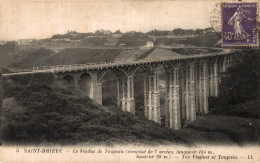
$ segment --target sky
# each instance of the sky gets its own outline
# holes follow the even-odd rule
[[[146,32],[154,29],[163,30],[172,30],[176,28],[190,29],[205,28],[210,27],[210,15],[214,8],[216,3],[215,1],[148,1],[102,1],[82,0],[78,1],[64,0],[48,1],[32,0],[22,0],[8,1],[0,0],[0,40],[11,40],[37,38],[36,39],[51,37],[54,34],[63,34],[70,30],[75,30],[78,32],[93,32],[102,29],[114,31],[119,29],[123,32],[132,31],[137,31]]]

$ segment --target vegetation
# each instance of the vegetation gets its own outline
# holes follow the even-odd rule
[[[48,49],[42,48],[38,49],[32,49],[24,50],[20,52],[15,55],[13,61],[8,67],[15,68],[32,69],[32,67],[37,66],[43,65],[46,64],[47,60],[47,58],[52,56],[54,53],[54,52]]]
[[[174,131],[161,126],[151,121],[123,112],[116,108],[108,110],[96,104],[81,92],[68,88],[66,84],[56,80],[52,74],[41,74],[30,76],[23,76],[7,79],[5,82],[8,90],[5,98],[5,102],[13,98],[17,104],[16,108],[4,108],[3,116],[6,118],[3,122],[3,138],[6,143],[25,144],[47,144],[51,143],[58,144],[76,144],[80,143],[95,144],[104,144],[111,145],[115,143],[124,144],[130,143],[139,144],[170,144],[188,144],[176,136]]]
[[[69,48],[59,51],[61,52],[55,53],[49,49],[41,48],[39,49],[34,49],[23,51],[15,55],[13,61],[9,66],[9,67],[18,69],[19,67],[19,70],[24,69],[32,69],[32,67],[37,66],[47,66],[51,65],[56,66],[54,65],[74,64],[97,63],[100,62],[113,61],[116,56],[120,54],[120,50],[114,49],[97,49],[75,48]]]
[[[205,115],[201,116],[197,116],[197,120],[189,123],[181,132],[177,132],[176,134],[184,139],[197,144],[218,145],[222,144],[223,145],[237,145],[241,146],[246,145],[256,145],[256,143],[260,141],[259,128],[260,130],[259,119],[246,118],[234,116],[218,115]]]
[[[57,34],[52,36],[52,39],[65,39],[76,40],[80,40],[84,38],[89,36],[93,36],[95,34],[91,33],[78,33],[74,31],[72,32],[68,31],[68,33],[64,34]]]
[[[104,46],[105,42],[107,42],[107,39],[103,37],[88,37],[90,38],[86,38],[82,40],[81,44],[88,46],[95,46],[93,47],[98,46]]]
[[[259,118],[260,116],[259,110],[260,106],[259,99],[260,99],[259,82],[260,82],[259,75],[260,72],[259,65],[260,58],[259,53],[259,49],[255,49],[251,50],[243,50],[242,52],[238,52],[243,56],[236,58],[234,65],[229,68],[226,72],[222,74],[221,79],[221,83],[219,89],[219,94],[218,98],[210,97],[210,104],[211,110],[213,114],[231,115],[235,115],[244,117],[248,117]]]
[[[125,44],[127,46],[142,46],[146,44],[146,43],[149,39],[149,38],[146,34],[139,32],[136,32],[132,33],[128,33],[124,34],[122,38],[120,38],[119,43],[120,44]]]
[[[214,31],[214,29],[210,27],[211,28],[199,29],[194,30],[192,29],[184,29],[178,28],[171,31],[163,30],[165,31],[157,30],[152,30],[146,33],[146,34],[154,36],[160,36],[175,35],[179,36],[188,35],[201,35],[205,33],[210,33]]]
[[[194,46],[203,47],[218,47],[219,45],[220,37],[219,33],[215,33],[215,32],[213,33],[209,33],[202,35],[200,35],[195,37],[181,38],[160,38],[156,39],[155,44],[158,45],[162,44],[166,45],[170,45],[181,44]]]
[[[113,33],[116,34],[123,34],[126,36],[132,35],[132,34],[136,35],[136,36],[141,34],[146,35],[159,36],[178,35],[176,36],[189,35],[201,35],[206,33],[210,33],[214,31],[214,29],[210,27],[209,28],[201,29],[194,29],[196,30],[190,29],[184,29],[178,28],[171,31],[163,30],[159,30],[155,29],[150,31],[146,33],[138,32],[133,32],[121,33],[121,31],[119,30],[117,30]],[[111,31],[106,31],[102,29],[100,30],[98,30],[93,33],[79,33],[75,31],[69,31],[65,34],[57,34],[52,36],[52,39],[65,39],[76,40],[80,40],[86,37],[91,36],[106,36],[112,33]]]

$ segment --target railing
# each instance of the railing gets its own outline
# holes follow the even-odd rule
[[[229,52],[225,51],[223,51],[219,53],[201,54],[187,55],[170,57],[158,58],[151,58],[139,59],[132,61],[125,63],[127,62],[117,61],[105,62],[93,63],[79,64],[65,65],[51,66],[33,67],[33,72],[54,71],[64,71],[79,70],[100,69],[112,67],[120,67],[129,65],[133,65],[149,63],[156,62],[162,62],[174,60],[180,60],[198,58],[211,57],[225,55],[229,53],[230,51]]]

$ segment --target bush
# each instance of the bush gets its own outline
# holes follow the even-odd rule
[[[16,82],[7,86],[7,90],[12,90],[14,98],[17,108],[10,108],[4,111],[5,120],[2,130],[4,143],[12,142],[31,145],[43,143],[66,144],[75,144],[87,142],[92,143],[113,144],[114,142],[121,143],[136,143],[142,142],[147,143],[147,140],[151,140],[151,143],[166,141],[181,142],[175,135],[173,130],[162,127],[154,122],[148,120],[117,109],[112,110],[106,109],[95,103],[86,96],[75,90],[71,90],[65,86],[60,87],[61,83],[52,76],[52,74],[40,74],[38,75],[34,75],[31,79],[30,84],[23,85]],[[22,108],[22,111],[16,112],[17,110]]]

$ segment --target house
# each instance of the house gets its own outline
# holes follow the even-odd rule
[[[151,49],[153,48],[154,44],[154,42],[152,41],[147,41],[146,45],[145,46],[141,46],[140,49],[140,50]]]

